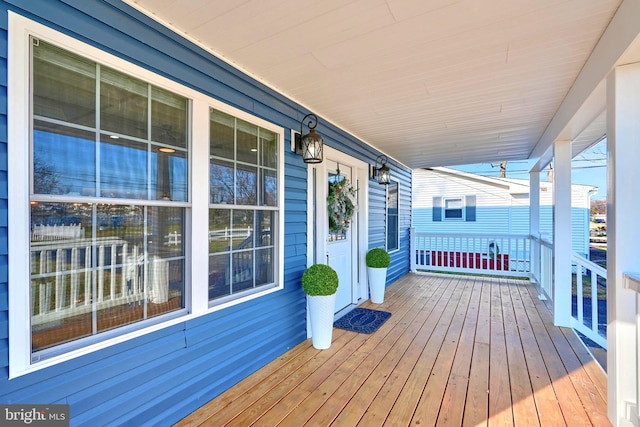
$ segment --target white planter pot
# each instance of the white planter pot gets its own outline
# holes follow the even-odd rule
[[[371,302],[379,304],[384,303],[384,295],[386,282],[386,278],[387,268],[379,268],[367,267],[370,296]]]
[[[327,349],[331,346],[335,308],[336,294],[326,296],[307,296],[309,311],[312,340],[313,347],[317,349]]]

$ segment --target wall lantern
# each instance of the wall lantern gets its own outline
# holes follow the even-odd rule
[[[383,155],[379,155],[376,160],[375,166],[372,166],[371,173],[371,178],[377,179],[379,184],[386,185],[390,184],[390,170],[387,165],[387,161],[388,161],[387,157]],[[378,165],[382,165],[379,168]]]
[[[295,134],[295,153],[302,155],[304,163],[321,163],[323,160],[323,139],[321,135],[315,132],[315,128],[318,122],[317,117],[313,114],[307,114],[302,120],[300,126],[300,134]],[[306,124],[310,131],[305,136],[303,133],[303,124],[307,118],[313,118]]]

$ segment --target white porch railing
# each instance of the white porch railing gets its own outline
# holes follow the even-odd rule
[[[411,228],[411,271],[423,270],[498,275],[531,278],[531,238],[526,235],[476,234],[420,233]]]
[[[533,262],[534,266],[534,270],[532,272],[532,280],[538,283],[540,290],[539,298],[543,300],[547,299],[551,300],[553,296],[554,287],[553,278],[553,243],[538,237],[532,237],[532,245],[535,250],[533,251],[536,255],[537,259]]]
[[[572,256],[572,277],[573,287],[575,295],[572,299],[576,303],[572,308],[572,327],[605,349],[607,348],[606,331],[606,281],[607,273],[605,269],[590,261],[574,253]],[[605,296],[601,300],[600,296]]]
[[[147,299],[151,302],[160,303],[168,301],[169,265],[166,260],[155,258],[145,263],[142,249],[136,245],[132,245],[121,239],[105,238],[98,241],[98,245],[93,248],[91,239],[63,240],[39,242],[32,242],[30,257],[32,266],[31,285],[32,325],[38,325],[69,317],[83,314],[125,304],[139,302]],[[92,268],[92,250],[95,250],[96,268]],[[148,278],[146,288],[144,277]]]

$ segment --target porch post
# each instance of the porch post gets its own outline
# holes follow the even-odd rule
[[[530,271],[532,276],[536,283],[540,284],[540,241],[534,241],[533,238],[540,238],[540,172],[536,170],[529,173],[530,188],[529,195],[529,207],[530,229],[529,233],[531,237],[530,244]]]
[[[636,336],[636,308],[637,294],[633,291],[625,288],[623,273],[640,273],[640,259],[637,254],[640,241],[640,222],[637,215],[640,210],[640,198],[638,192],[640,176],[640,129],[637,124],[640,113],[640,62],[615,68],[607,78],[607,139],[608,152],[607,223],[608,246],[607,263],[607,303],[608,321],[607,338],[608,404],[609,419],[614,426],[628,425],[628,416],[637,417],[637,409],[631,410],[630,405],[637,406],[636,396],[638,384],[637,361],[638,344]]]
[[[571,237],[571,141],[565,140],[557,140],[554,145],[553,216],[553,236],[554,250],[553,255],[554,259],[553,268],[553,298],[554,324],[558,326],[570,327],[571,321],[571,256],[572,252]]]

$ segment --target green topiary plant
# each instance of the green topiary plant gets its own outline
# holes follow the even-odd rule
[[[385,249],[381,248],[373,248],[367,252],[366,257],[366,263],[367,267],[376,268],[388,268],[390,264],[391,259],[389,253]]]
[[[338,276],[335,270],[328,265],[320,264],[314,264],[307,269],[303,274],[302,279],[302,288],[307,295],[312,296],[327,296],[336,293],[338,286]]]

